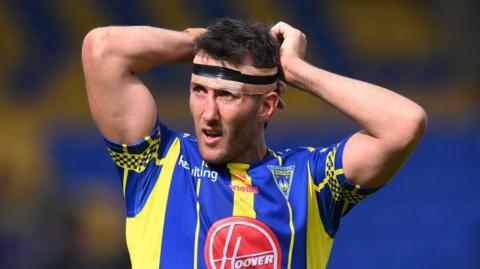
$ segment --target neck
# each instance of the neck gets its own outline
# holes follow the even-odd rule
[[[239,163],[249,163],[261,160],[267,155],[267,149],[262,128],[260,135],[256,136],[258,138],[253,140],[251,146],[246,149],[244,153],[231,160],[230,162]]]
[[[261,160],[265,157],[267,153],[267,149],[265,145],[263,148],[258,148],[254,150],[250,150],[247,152],[246,152],[240,156],[231,160],[230,162],[237,163],[249,163]]]

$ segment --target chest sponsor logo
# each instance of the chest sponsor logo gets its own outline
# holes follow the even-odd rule
[[[194,177],[209,178],[212,182],[216,182],[218,178],[218,172],[211,170],[206,166],[202,165],[203,166],[195,166],[191,167],[190,163],[186,160],[185,159],[183,155],[180,155],[178,163],[178,165],[185,169],[185,170],[189,170],[191,175]]]
[[[260,192],[259,191],[258,187],[251,185],[248,181],[247,175],[236,172],[232,173],[233,178],[236,179],[240,180],[242,183],[239,185],[235,185],[233,184],[229,185],[229,187],[232,191],[237,192],[244,192],[257,194]]]
[[[282,252],[278,241],[275,235],[268,226],[258,220],[246,217],[230,217],[220,220],[213,224],[208,233],[204,252],[207,265],[209,269],[230,269],[247,268],[270,269],[280,269],[282,262]]]
[[[235,172],[232,174],[234,178],[239,180],[243,183],[240,185],[232,185],[234,184],[229,185],[230,189],[235,192],[237,191],[242,192],[252,193],[257,194],[259,193],[259,191],[258,187],[252,185],[248,182],[247,175],[242,174]]]
[[[247,182],[247,176],[240,173],[234,172],[233,175],[235,178],[239,179],[244,182]]]
[[[291,187],[295,166],[294,165],[290,166],[283,167],[281,166],[269,165],[268,167],[270,170],[279,189],[287,200],[288,200],[289,194]]]
[[[235,185],[229,185],[230,189],[235,192],[238,191],[242,192],[253,193],[258,194],[259,192],[258,188],[254,186],[250,185],[241,186]]]

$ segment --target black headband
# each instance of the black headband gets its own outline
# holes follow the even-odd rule
[[[218,78],[250,84],[263,85],[271,84],[275,82],[278,78],[278,72],[274,75],[263,76],[259,76],[243,74],[240,71],[231,69],[224,67],[219,66],[203,65],[193,63],[193,69],[192,73],[196,75],[214,78]]]

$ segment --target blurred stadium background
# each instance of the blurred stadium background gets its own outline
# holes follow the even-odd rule
[[[317,65],[332,71],[382,85],[400,92],[424,106],[430,119],[428,132],[411,159],[391,183],[356,208],[343,219],[328,268],[480,268],[480,203],[478,194],[480,158],[479,60],[480,36],[477,27],[480,10],[478,1],[357,1],[353,0],[319,1],[192,0],[160,1],[137,0],[70,1],[5,0],[0,2],[0,196],[0,268],[130,268],[125,246],[122,194],[118,179],[99,133],[90,118],[84,88],[80,57],[82,38],[91,28],[107,25],[131,25],[144,24],[180,30],[192,26],[204,26],[209,19],[222,16],[249,18],[271,23],[283,20],[303,30],[309,39],[308,59]],[[291,88],[286,94],[287,109],[279,113],[268,129],[269,146],[274,149],[304,145],[328,145],[352,133],[359,127],[324,103]],[[158,67],[143,77],[157,97],[160,117],[169,125],[179,130],[191,131],[191,121],[187,106],[189,66]]]

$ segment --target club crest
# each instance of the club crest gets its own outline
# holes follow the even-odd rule
[[[292,181],[293,176],[295,167],[294,165],[290,166],[282,167],[281,166],[269,165],[268,167],[272,173],[274,179],[277,185],[277,186],[282,193],[286,199],[288,199]]]

